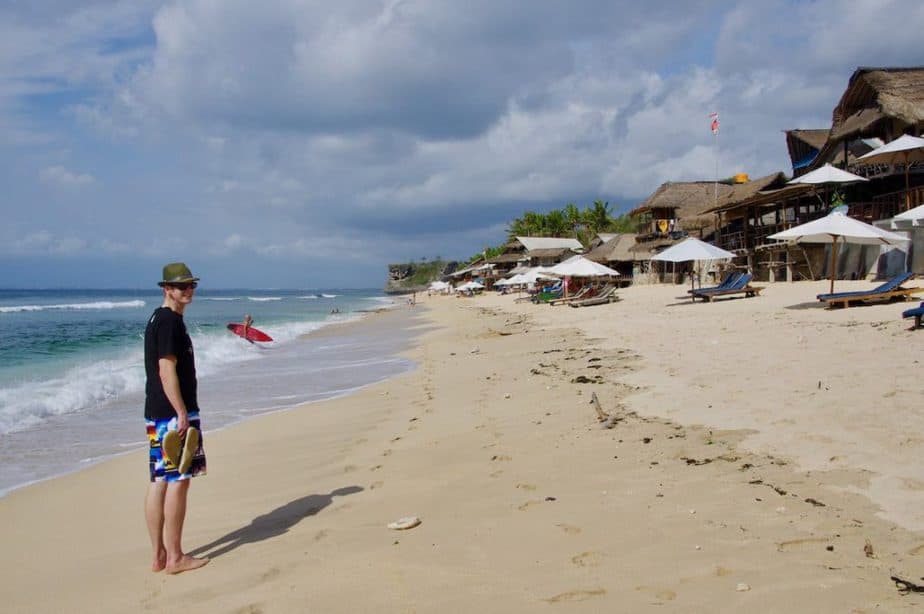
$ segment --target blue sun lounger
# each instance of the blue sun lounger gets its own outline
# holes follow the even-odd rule
[[[924,292],[924,288],[902,288],[902,284],[914,277],[916,273],[906,272],[894,277],[877,287],[869,290],[823,294],[816,295],[818,300],[827,303],[828,307],[842,306],[849,307],[851,303],[855,303],[867,301],[890,301],[896,299],[906,300],[913,294]]]
[[[715,286],[703,288],[688,290],[688,294],[694,294],[706,292],[710,292],[729,289],[731,287],[740,279],[740,277],[747,273],[736,271],[732,271],[721,283]]]
[[[916,329],[921,327],[922,317],[924,314],[924,301],[918,307],[910,309],[904,311],[902,315],[903,318],[909,318],[913,317],[915,321],[914,328]]]
[[[735,294],[744,294],[745,297],[757,296],[762,291],[763,287],[753,286],[750,285],[753,275],[749,273],[743,273],[727,287],[723,289],[709,289],[697,290],[692,293],[692,299],[701,298],[705,301],[711,302],[717,297],[734,295]]]

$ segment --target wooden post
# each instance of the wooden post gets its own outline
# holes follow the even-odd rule
[[[597,415],[598,421],[602,421],[606,420],[609,416],[602,408],[598,398],[595,392],[593,392],[591,400]]]

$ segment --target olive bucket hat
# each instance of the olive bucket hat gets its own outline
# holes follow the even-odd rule
[[[167,264],[163,268],[163,279],[157,283],[162,287],[168,284],[173,284],[194,282],[198,282],[199,278],[193,276],[190,270],[185,263],[179,262]]]

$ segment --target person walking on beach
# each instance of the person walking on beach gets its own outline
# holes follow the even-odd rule
[[[163,288],[164,301],[148,320],[144,341],[146,388],[144,414],[149,445],[149,464],[150,482],[145,499],[145,516],[153,551],[152,571],[177,574],[204,566],[210,559],[189,556],[182,550],[182,537],[190,479],[206,473],[206,460],[202,444],[197,393],[197,383],[193,347],[183,319],[183,313],[192,300],[198,280],[183,262],[164,265],[162,280],[157,284]]]

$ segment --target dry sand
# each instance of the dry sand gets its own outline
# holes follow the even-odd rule
[[[514,303],[512,297],[422,298],[417,308],[376,315],[355,326],[388,326],[391,318],[416,317],[422,334],[409,356],[420,364],[416,371],[346,397],[258,418],[219,432],[205,432],[210,474],[193,482],[186,526],[186,549],[214,560],[201,570],[174,577],[151,573],[141,507],[147,472],[143,450],[73,474],[16,491],[1,500],[0,598],[5,612],[369,612],[635,612],[655,609],[680,612],[910,612],[924,609],[924,594],[900,594],[890,575],[924,585],[924,445],[918,377],[924,331],[910,332],[899,314],[909,303],[824,311],[811,300],[824,283],[772,284],[760,297],[691,305],[681,287],[658,286],[623,289],[619,303],[580,309]],[[602,429],[589,402],[593,392],[617,421],[613,429]],[[423,519],[419,527],[399,533],[385,524],[409,514]],[[862,282],[839,282],[838,290],[870,286]]]

